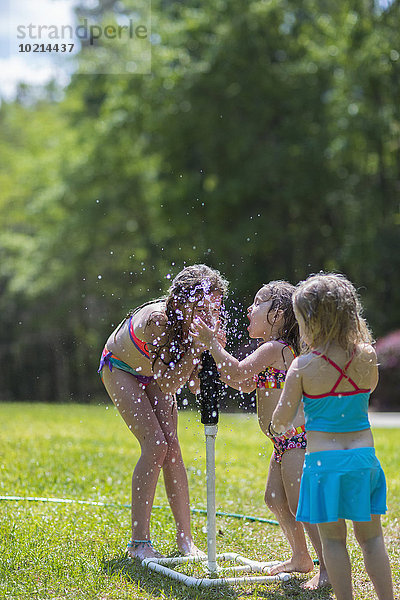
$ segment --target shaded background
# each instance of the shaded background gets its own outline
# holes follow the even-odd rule
[[[166,291],[171,278],[187,264],[202,262],[219,269],[230,281],[230,350],[244,352],[247,339],[243,311],[263,282],[283,278],[295,283],[319,269],[344,272],[359,289],[374,336],[381,339],[381,383],[372,400],[375,407],[388,410],[400,409],[400,124],[400,1],[384,5],[370,0],[348,1],[243,0],[152,0],[152,75],[79,75],[79,62],[85,62],[85,47],[79,52],[77,71],[64,89],[54,81],[42,87],[19,86],[15,100],[3,100],[0,107],[0,378],[0,400],[64,402],[96,402],[107,399],[96,372],[104,340],[129,309]],[[135,8],[133,0],[77,3],[77,14],[101,20],[108,11],[128,14]]]

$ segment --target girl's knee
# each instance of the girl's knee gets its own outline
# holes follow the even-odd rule
[[[297,512],[298,502],[298,496],[294,497],[294,498],[289,496],[288,498],[287,496],[287,501],[288,507],[291,513],[295,516]]]
[[[380,517],[373,516],[370,522],[353,522],[354,532],[355,536],[360,546],[362,546],[371,542],[371,544],[376,544],[378,540],[383,540],[383,535],[380,521]]]
[[[168,444],[165,437],[162,433],[158,433],[151,436],[146,437],[141,444],[141,448],[142,456],[146,456],[148,458],[153,462],[161,467],[164,462],[168,452]]]
[[[278,497],[277,493],[273,490],[268,488],[265,491],[264,500],[266,505],[274,514],[280,510],[282,506],[282,498],[278,498]]]
[[[378,557],[383,549],[385,552],[385,547],[384,540],[382,534],[378,534],[373,537],[357,539],[362,550],[364,555],[369,555]]]
[[[167,461],[175,463],[176,462],[181,458],[181,450],[180,445],[178,439],[175,434],[175,436],[169,439],[167,437],[166,441],[167,447],[167,451],[165,459]]]

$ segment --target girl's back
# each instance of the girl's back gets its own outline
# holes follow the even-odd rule
[[[161,302],[155,302],[144,306],[134,313],[133,316],[125,319],[110,336],[106,343],[107,349],[117,355],[134,369],[145,375],[151,375],[152,371],[151,361],[142,345],[151,341],[149,337],[148,325],[150,320],[154,321],[155,328],[160,330],[160,336],[165,328],[165,305]]]
[[[326,450],[373,446],[373,440],[368,420],[368,403],[370,394],[376,386],[378,377],[375,352],[369,344],[361,344],[355,347],[354,355],[350,359],[344,350],[338,345],[331,345],[327,354],[316,351],[299,358],[299,374],[302,379],[303,395],[308,435],[308,447],[310,452]]]

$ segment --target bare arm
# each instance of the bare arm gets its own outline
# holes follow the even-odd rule
[[[220,371],[222,380],[230,385],[236,382],[243,382],[251,380],[252,377],[276,361],[276,351],[273,343],[266,342],[244,359],[240,361],[227,352],[221,345],[217,339],[218,333],[218,323],[215,329],[211,329],[201,319],[197,319],[192,325],[192,332],[195,337],[208,348],[217,364],[218,370]]]
[[[301,400],[303,392],[302,380],[302,376],[299,368],[298,359],[295,359],[292,363],[288,370],[283,390],[279,401],[272,416],[271,422],[273,431],[278,435],[284,433],[290,429],[296,416]]]
[[[256,389],[256,385],[254,381],[255,380],[250,379],[241,381],[242,382],[236,382],[230,379],[229,381],[225,381],[223,377],[221,377],[221,380],[232,388],[242,392],[245,393],[250,393]]]

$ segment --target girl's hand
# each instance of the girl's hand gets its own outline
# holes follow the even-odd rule
[[[192,334],[196,341],[200,343],[209,348],[212,343],[214,339],[218,339],[219,332],[220,328],[220,321],[217,322],[214,328],[210,328],[200,317],[196,317],[192,323],[190,329],[191,334]]]

